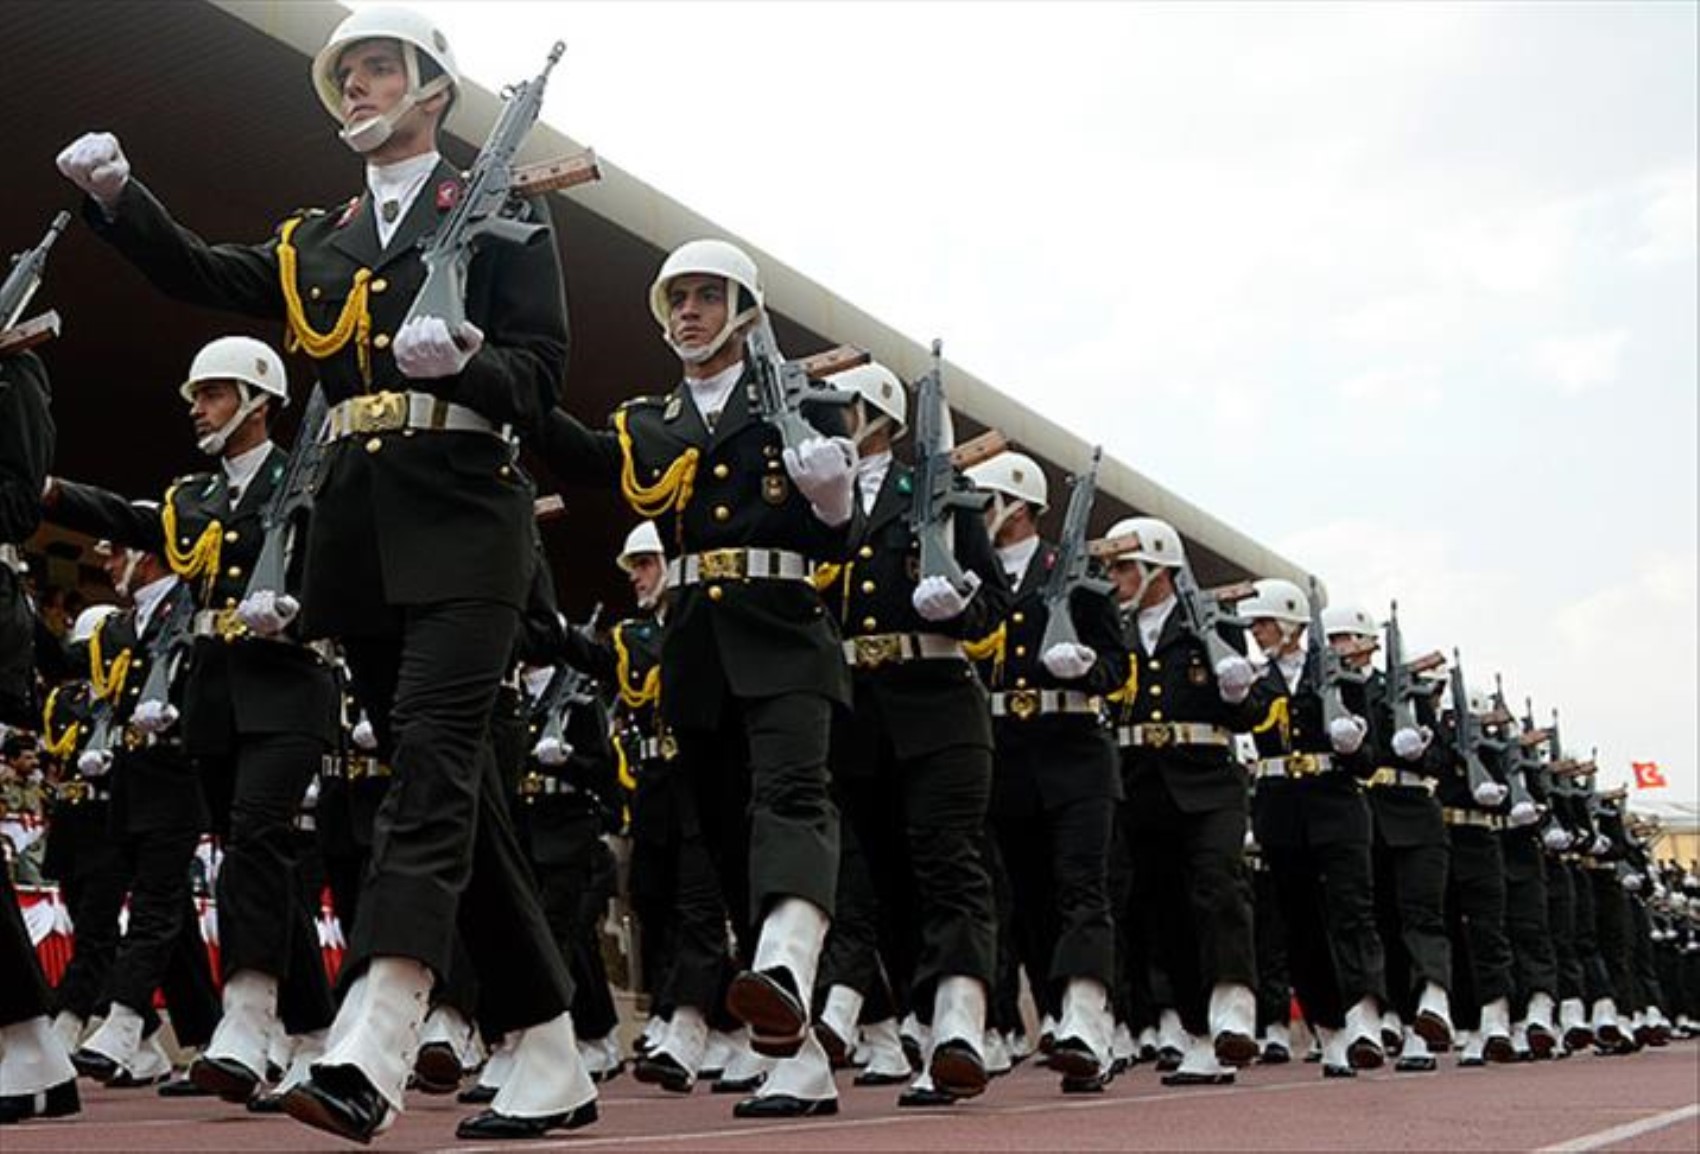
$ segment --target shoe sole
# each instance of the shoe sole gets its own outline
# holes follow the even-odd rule
[[[259,1085],[259,1078],[250,1076],[246,1078],[203,1059],[195,1062],[189,1067],[188,1076],[193,1084],[202,1090],[232,1104],[244,1104],[253,1096]]]
[[[763,1056],[792,1057],[801,1049],[808,1026],[806,1009],[787,991],[763,974],[746,972],[734,979],[726,995],[726,1009],[749,1028],[751,1048]]]
[[[458,1090],[464,1074],[460,1061],[446,1046],[430,1046],[421,1049],[417,1056],[413,1072],[418,1081],[418,1088],[426,1094],[447,1094]]]
[[[1412,1026],[1413,1032],[1425,1042],[1432,1051],[1445,1051],[1451,1049],[1452,1039],[1452,1032],[1445,1022],[1433,1014],[1419,1014]]]
[[[684,1079],[670,1072],[659,1070],[643,1061],[634,1068],[633,1075],[635,1080],[646,1085],[654,1085],[672,1093],[689,1094],[694,1086],[694,1080]]]
[[[1528,1042],[1531,1051],[1537,1059],[1549,1058],[1557,1047],[1557,1040],[1551,1033],[1541,1029],[1531,1028],[1528,1032]]]
[[[330,1110],[320,1099],[297,1088],[284,1096],[282,1103],[283,1112],[296,1121],[314,1128],[363,1145],[370,1145],[374,1134],[365,1134],[350,1128],[344,1123],[340,1115]]]
[[[1497,1064],[1507,1064],[1516,1060],[1516,1052],[1514,1046],[1508,1038],[1496,1037],[1487,1041],[1484,1045],[1483,1056],[1487,1061]]]
[[[1437,1063],[1434,1058],[1430,1057],[1425,1059],[1400,1059],[1394,1063],[1394,1071],[1398,1073],[1431,1072],[1437,1070]]]
[[[1348,1047],[1348,1063],[1353,1070],[1373,1070],[1381,1068],[1385,1062],[1385,1056],[1382,1050],[1375,1044],[1360,1040]]]
[[[1160,1080],[1162,1085],[1172,1087],[1219,1086],[1234,1085],[1237,1079],[1233,1072],[1218,1074],[1198,1074],[1177,1072],[1165,1076]]]
[[[1248,1035],[1230,1032],[1225,1032],[1215,1037],[1214,1050],[1217,1061],[1224,1065],[1236,1068],[1248,1066],[1257,1058],[1260,1048],[1256,1040]]]
[[[742,1101],[734,1107],[734,1118],[755,1120],[784,1120],[809,1117],[826,1117],[838,1114],[839,1106],[836,1099],[825,1099],[816,1101],[806,1101],[798,1100],[798,1108],[794,1109],[788,1108],[772,1113],[759,1112],[759,1107],[747,1109],[748,1103]],[[757,1098],[748,1101],[759,1103],[765,1100]]]
[[[1070,1048],[1053,1047],[1047,1062],[1051,1068],[1061,1073],[1066,1077],[1080,1079],[1094,1079],[1102,1074],[1102,1065],[1091,1053]]]
[[[989,1078],[983,1065],[975,1060],[972,1055],[959,1049],[951,1048],[935,1052],[929,1073],[936,1089],[953,1097],[961,1099],[977,1097],[985,1091]]]

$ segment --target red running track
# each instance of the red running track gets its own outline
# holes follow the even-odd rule
[[[1148,1065],[1120,1078],[1100,1097],[1062,1097],[1054,1074],[1028,1065],[995,1082],[985,1097],[946,1112],[898,1110],[892,1089],[857,1089],[841,1081],[841,1113],[834,1118],[762,1124],[731,1119],[732,1099],[706,1091],[682,1097],[636,1084],[628,1074],[604,1087],[601,1122],[585,1130],[533,1142],[505,1144],[456,1142],[454,1123],[469,1110],[446,1098],[412,1097],[409,1111],[372,1149],[492,1154],[497,1151],[591,1150],[879,1152],[883,1151],[1200,1150],[1410,1151],[1597,1150],[1700,1151],[1700,1049],[1692,1040],[1623,1057],[1580,1055],[1561,1062],[1461,1070],[1446,1061],[1438,1073],[1422,1075],[1365,1074],[1352,1081],[1324,1081],[1317,1066],[1298,1064],[1243,1072],[1234,1088],[1166,1090]],[[357,1148],[281,1117],[260,1117],[205,1099],[166,1101],[147,1091],[116,1091],[91,1087],[78,1120],[28,1123],[0,1130],[3,1154],[178,1151],[337,1151]]]

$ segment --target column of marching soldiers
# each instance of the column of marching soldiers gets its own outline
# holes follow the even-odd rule
[[[1135,516],[1089,538],[1096,460],[1061,496],[1039,463],[990,435],[955,445],[938,364],[912,390],[880,364],[778,355],[755,263],[728,242],[690,241],[663,262],[647,303],[682,371],[676,387],[624,402],[598,432],[559,408],[569,327],[546,210],[508,200],[509,223],[541,236],[476,249],[457,299],[425,309],[426,246],[480,190],[435,152],[458,79],[445,38],[417,13],[374,7],[347,18],[313,65],[316,91],[368,168],[365,190],[332,210],[294,213],[259,245],[210,245],[171,219],[109,133],[79,137],[58,164],[83,193],[82,220],[170,297],[279,320],[319,382],[293,452],[272,442],[270,424],[300,393],[274,347],[234,335],[201,348],[177,391],[210,466],[141,501],[55,475],[47,367],[28,351],[0,358],[7,608],[20,606],[16,550],[41,520],[96,536],[119,603],[90,608],[74,624],[69,665],[37,701],[45,747],[69,771],[56,787],[51,850],[76,929],[76,953],[56,991],[43,985],[10,893],[0,1003],[0,1118],[76,1113],[76,1078],[223,1099],[367,1141],[394,1121],[410,1090],[478,1104],[461,1137],[534,1137],[596,1120],[596,1085],[626,1068],[601,942],[619,838],[629,849],[629,904],[648,1019],[635,1046],[634,1077],[667,1092],[732,1091],[739,1118],[834,1114],[837,1071],[899,1090],[900,1106],[950,1107],[1029,1059],[1056,1071],[1062,1093],[1094,1093],[1148,1061],[1170,1086],[1232,1084],[1239,1069],[1311,1056],[1330,1079],[1391,1063],[1400,1071],[1629,1052],[1695,1033],[1700,1013],[1700,880],[1648,860],[1651,832],[1534,711],[1466,681],[1457,656],[1404,654],[1396,624],[1278,578],[1202,590],[1173,525]],[[567,484],[616,486],[637,520],[618,557],[636,603],[623,620],[569,625],[558,611],[518,444]],[[198,842],[210,831],[223,849],[216,885],[220,983],[213,985],[187,880]],[[314,921],[327,886],[350,947],[335,990],[327,980]],[[155,993],[193,1064],[174,1078]],[[1065,507],[1059,540],[1039,535],[1051,505]]]

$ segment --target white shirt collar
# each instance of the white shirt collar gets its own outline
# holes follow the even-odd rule
[[[1177,604],[1177,597],[1172,593],[1159,602],[1140,610],[1137,615],[1137,622],[1144,651],[1148,654],[1152,652],[1169,616]]]
[[[1305,666],[1308,654],[1305,648],[1301,647],[1277,658],[1276,663],[1280,670],[1290,693],[1296,691]]]
[[[523,673],[522,677],[528,700],[535,702],[546,690],[555,672],[555,666],[530,667]]]
[[[885,450],[878,453],[858,458],[856,475],[864,512],[871,511],[885,480],[889,474],[893,458],[891,450]]]
[[[133,594],[133,600],[136,616],[136,632],[138,639],[144,634],[153,615],[161,601],[178,584],[178,577],[174,574],[169,574],[144,586]]]
[[[706,378],[685,377],[685,383],[699,412],[706,418],[717,416],[725,406],[732,392],[742,375],[744,366],[741,360],[718,373]]]
[[[1006,573],[1010,577],[1012,585],[1019,586],[1027,570],[1041,543],[1040,538],[1036,534],[1014,544],[996,549]]]
[[[386,245],[409,211],[420,190],[441,159],[437,152],[432,151],[387,165],[368,164],[367,169],[367,185],[371,194],[373,214],[381,247]],[[398,210],[386,221],[382,207],[386,201],[396,201]]]
[[[268,438],[255,447],[232,457],[223,457],[221,461],[227,482],[232,489],[245,492],[273,448],[273,444]]]

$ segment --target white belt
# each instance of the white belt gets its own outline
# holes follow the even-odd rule
[[[19,549],[16,545],[8,543],[0,545],[0,564],[19,574],[25,573],[25,569]]]
[[[679,587],[723,580],[739,581],[757,579],[809,581],[813,574],[815,564],[800,554],[785,550],[757,547],[720,549],[685,555],[668,562],[667,572],[670,586]]]
[[[293,822],[293,826],[297,831],[306,832],[317,832],[316,817],[313,813],[301,813],[296,816]]]
[[[329,442],[347,437],[399,431],[440,431],[485,433],[507,439],[511,426],[500,426],[473,410],[426,393],[384,391],[377,393],[352,397],[333,406],[327,412],[322,440]]]
[[[652,761],[670,757],[675,750],[674,744],[659,737],[645,737],[640,740],[637,746],[638,758],[643,761]]]
[[[1203,746],[1226,747],[1232,744],[1232,737],[1226,730],[1218,726],[1195,723],[1179,722],[1175,723],[1150,723],[1120,726],[1115,730],[1118,746],[1157,749],[1173,746]]]
[[[1299,753],[1287,756],[1261,759],[1255,763],[1255,778],[1281,777],[1288,778],[1305,778],[1333,769],[1332,757],[1327,754]]]
[[[885,633],[858,636],[844,640],[842,646],[846,662],[857,669],[873,669],[885,664],[924,659],[949,659],[966,660],[962,645],[958,640],[941,635],[928,633],[907,634]]]
[[[1057,714],[1097,714],[1099,707],[1098,699],[1078,691],[1047,689],[1023,689],[991,693],[991,712],[994,717],[1010,716],[1023,721],[1038,715]]]
[[[1481,811],[1448,807],[1442,809],[1444,824],[1451,825],[1477,827],[1492,830],[1503,830],[1505,822],[1502,816]]]
[[[1397,786],[1420,789],[1431,795],[1434,793],[1437,783],[1435,779],[1418,773],[1391,767],[1381,767],[1364,783],[1371,788],[1381,788]]]

